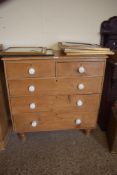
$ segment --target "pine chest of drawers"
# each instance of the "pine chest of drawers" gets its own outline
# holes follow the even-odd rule
[[[27,57],[7,57],[3,58],[4,64],[8,95],[11,114],[13,126],[15,132],[20,134],[23,138],[25,132],[41,131],[45,131],[75,129],[84,129],[88,132],[92,129],[96,127],[98,112],[100,103],[100,99],[102,91],[103,80],[105,68],[106,56],[72,56],[56,55],[49,57],[33,57],[29,56]]]

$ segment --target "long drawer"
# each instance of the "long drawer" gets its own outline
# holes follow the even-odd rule
[[[10,80],[8,81],[9,91],[9,95],[12,96],[31,96],[43,94],[81,94],[96,93],[100,93],[102,88],[102,77],[82,77],[80,78],[61,78],[57,79],[53,78],[49,79],[32,79],[14,80]]]
[[[57,76],[63,77],[76,76],[103,76],[104,72],[104,67],[105,63],[103,62],[84,62],[72,61],[72,62],[70,61],[68,62],[58,62],[57,65],[56,73],[57,71]]]
[[[94,95],[76,95],[70,96],[72,95],[66,96],[68,95],[60,96],[62,95],[56,96],[47,96],[27,97],[20,97],[12,98],[10,99],[12,112],[13,114],[22,113],[31,113],[43,111],[80,111],[85,111],[85,112],[90,110],[91,111],[98,111],[98,108],[100,99],[100,95],[96,94]]]
[[[97,113],[81,113],[77,112],[65,113],[60,113],[46,112],[43,112],[39,113],[32,113],[34,114],[29,113],[13,115],[14,125],[14,130],[17,132],[25,132],[42,131],[62,130],[69,129],[73,129],[78,128],[76,129],[94,128],[96,125],[97,117]]]
[[[54,60],[40,60],[36,61],[37,60],[33,61],[29,61],[25,62],[21,61],[9,62],[7,60],[6,65],[6,75],[8,79],[18,79],[25,78],[40,77],[40,78],[43,77],[54,77],[55,75],[55,64]]]

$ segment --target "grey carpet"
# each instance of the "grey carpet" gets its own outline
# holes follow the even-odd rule
[[[109,153],[105,135],[105,133],[96,128],[88,138],[85,134],[80,131],[72,130],[67,131],[51,132],[44,132],[34,133],[28,134],[28,139],[25,143],[20,141],[15,134],[12,134],[10,138],[5,151],[0,151],[0,175],[117,175],[117,154],[113,154]]]

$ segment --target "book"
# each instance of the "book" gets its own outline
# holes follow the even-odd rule
[[[99,47],[101,48],[98,48],[94,47],[96,48],[88,47],[79,47],[71,48],[73,47],[69,48],[64,48],[64,51],[67,52],[69,51],[70,52],[85,51],[85,50],[88,51],[110,51],[110,49],[108,48],[103,48]]]
[[[101,46],[97,44],[85,43],[81,43],[67,42],[59,42],[58,45],[61,49],[68,50],[73,50],[71,49],[76,50],[77,49],[78,51],[78,49],[82,50],[80,49],[85,50],[102,50],[107,51],[105,50],[110,50],[110,48],[106,48],[102,47]]]
[[[110,48],[105,48],[100,46],[100,45],[88,43],[82,43],[66,42],[59,42],[58,45],[61,49],[62,50],[63,50],[66,55],[93,55],[91,54],[95,55],[99,55],[97,54],[104,55],[112,55],[115,53],[111,51]]]
[[[94,52],[90,51],[92,52],[69,52],[65,54],[68,55],[72,55],[70,56],[75,55],[77,56],[78,55],[114,55],[114,52],[111,51],[107,52]]]

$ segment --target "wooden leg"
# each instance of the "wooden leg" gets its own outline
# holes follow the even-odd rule
[[[11,132],[11,127],[9,127],[7,133],[7,134],[2,141],[1,139],[0,142],[0,151],[5,150],[5,148],[7,144],[9,137],[9,136]]]
[[[18,133],[18,137],[19,137],[21,141],[26,141],[27,138],[25,133]]]
[[[86,129],[85,132],[87,136],[89,136],[91,132],[91,129]]]
[[[2,142],[0,142],[0,151],[5,150],[5,144]]]

